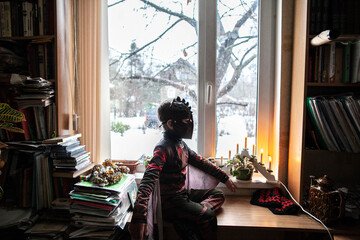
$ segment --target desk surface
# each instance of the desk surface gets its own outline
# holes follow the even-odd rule
[[[326,231],[321,224],[316,221],[306,214],[300,213],[297,215],[274,215],[268,208],[257,206],[250,204],[251,197],[247,196],[226,196],[225,202],[217,214],[218,226],[220,227],[253,228],[258,228],[269,229],[273,228],[277,230],[289,230],[312,231]]]

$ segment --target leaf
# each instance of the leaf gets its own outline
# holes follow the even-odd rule
[[[19,122],[24,121],[26,120],[24,114],[10,107],[8,104],[4,103],[0,103],[0,120],[7,122],[11,122],[15,123]]]
[[[6,123],[2,122],[1,124],[0,122],[0,129],[4,129],[11,132],[24,133],[24,130],[20,128],[13,126],[14,125],[10,123]]]

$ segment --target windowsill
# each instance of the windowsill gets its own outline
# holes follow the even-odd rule
[[[260,173],[254,173],[253,176],[252,180],[248,181],[243,181],[237,180],[234,176],[230,176],[230,177],[237,187],[238,188],[236,192],[232,192],[225,187],[227,186],[223,183],[219,183],[217,187],[221,189],[225,194],[226,195],[233,195],[250,196],[255,190],[260,189],[269,188],[280,187],[280,183],[278,182],[270,182],[265,179]],[[144,173],[145,172],[138,172],[136,173],[135,174],[135,179],[137,184],[139,185]]]

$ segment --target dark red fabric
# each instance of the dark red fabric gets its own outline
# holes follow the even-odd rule
[[[254,192],[254,193],[250,202],[251,204],[266,207],[275,214],[282,215],[290,215],[297,214],[298,210],[299,210],[299,206],[297,205],[292,201],[283,195],[280,188],[275,188],[271,189],[260,189]]]

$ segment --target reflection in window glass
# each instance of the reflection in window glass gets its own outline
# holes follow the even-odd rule
[[[197,150],[197,142],[202,140],[197,138],[197,123],[198,95],[197,91],[198,75],[198,35],[198,1],[148,1],[144,2],[140,0],[108,0],[109,49],[111,112],[111,159],[138,159],[142,156],[151,156],[154,146],[161,138],[162,134],[157,117],[157,107],[162,101],[180,96],[190,102],[194,113],[195,127],[193,139],[186,141],[192,149]],[[229,150],[248,136],[248,146],[255,143],[257,84],[257,33],[258,29],[256,0],[246,1],[218,1],[217,46],[217,59],[216,80],[217,102],[216,106],[217,124],[216,157],[225,156]]]

